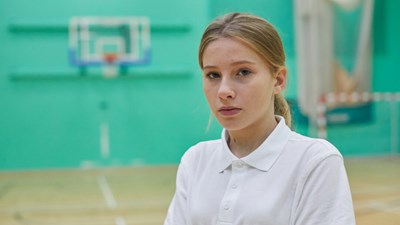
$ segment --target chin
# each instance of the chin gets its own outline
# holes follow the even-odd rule
[[[243,124],[239,124],[238,122],[228,121],[223,120],[225,121],[223,121],[219,120],[219,122],[224,129],[231,131],[240,130],[244,128]]]

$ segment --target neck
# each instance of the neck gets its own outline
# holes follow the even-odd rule
[[[229,136],[227,141],[230,149],[234,155],[240,158],[247,156],[261,145],[273,131],[277,124],[277,122],[274,118],[270,123],[267,123],[261,126],[259,124],[242,130],[228,131]]]

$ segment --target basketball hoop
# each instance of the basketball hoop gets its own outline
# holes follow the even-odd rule
[[[118,54],[113,52],[107,52],[103,54],[103,59],[105,62],[103,72],[105,77],[111,78],[112,77],[116,77],[118,72],[118,68],[116,62],[118,58]]]
[[[103,57],[105,62],[109,63],[107,64],[112,64],[117,60],[118,56],[116,53],[104,53],[104,56]]]

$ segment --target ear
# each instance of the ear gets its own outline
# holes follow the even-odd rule
[[[279,94],[286,86],[287,75],[287,71],[286,67],[280,67],[276,73],[275,76],[274,94]]]

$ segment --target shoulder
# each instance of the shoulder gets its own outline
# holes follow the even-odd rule
[[[181,163],[185,163],[185,164],[189,163],[191,164],[202,161],[210,159],[218,150],[222,148],[221,138],[217,140],[202,141],[190,147],[184,154],[181,159]]]
[[[341,158],[342,158],[342,156],[340,152],[333,144],[326,140],[317,138],[313,138],[305,136],[302,135],[295,132],[292,132],[289,139],[288,143],[292,148],[294,150],[302,152],[302,154],[305,154],[311,156],[317,156],[321,158],[323,158],[331,156],[337,156]]]
[[[295,132],[292,132],[288,141],[285,152],[286,158],[293,162],[297,162],[299,171],[303,171],[306,175],[316,168],[327,164],[332,165],[332,167],[341,167],[343,164],[343,158],[340,152],[333,144],[326,140],[317,138],[313,138],[301,135]]]
[[[293,132],[288,143],[289,146],[286,150],[285,154],[286,158],[290,158],[292,165],[296,165],[295,168],[298,185],[301,191],[307,183],[313,186],[317,183],[322,182],[330,183],[341,182],[347,182],[347,177],[344,165],[343,157],[337,148],[333,144],[328,141],[323,139],[307,137]]]

